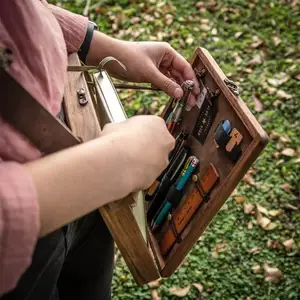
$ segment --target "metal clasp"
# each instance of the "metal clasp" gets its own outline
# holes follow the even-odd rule
[[[83,106],[87,104],[88,103],[88,99],[86,98],[85,89],[83,88],[81,88],[77,90],[77,96],[79,104]]]
[[[224,82],[227,86],[232,92],[234,95],[239,96],[239,89],[238,85],[231,80],[230,81],[227,77],[226,79],[225,77]]]

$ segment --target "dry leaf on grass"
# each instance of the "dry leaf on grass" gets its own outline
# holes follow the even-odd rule
[[[295,211],[299,210],[298,209],[296,206],[286,203],[282,205],[287,209]]]
[[[253,178],[250,172],[249,172],[243,177],[243,181],[244,181],[250,185],[253,186],[257,186],[257,184]]]
[[[148,283],[148,286],[153,289],[154,288],[156,288],[160,286],[160,281],[163,279],[161,278],[160,278],[156,280]]]
[[[275,240],[270,240],[270,238],[267,242],[267,247],[273,249],[279,249],[281,248],[280,244],[280,240],[279,238]]]
[[[272,39],[274,45],[276,46],[280,44],[281,43],[281,39],[279,37],[275,36],[273,36]]]
[[[239,195],[241,196],[236,196],[235,199],[237,204],[242,204],[244,202],[245,198],[246,197]]]
[[[253,223],[250,221],[249,220],[247,227],[248,229],[252,229],[253,227]]]
[[[264,265],[264,271],[265,281],[273,282],[276,283],[280,282],[283,276],[283,274],[279,269],[275,267],[270,267],[266,262]]]
[[[249,254],[255,254],[260,252],[261,250],[261,248],[255,247],[248,251]]]
[[[191,287],[189,284],[187,287],[183,288],[174,287],[169,289],[169,292],[173,295],[180,297],[185,297],[189,292]]]
[[[294,246],[294,240],[292,239],[291,239],[284,241],[283,244],[286,249],[292,249]]]
[[[271,210],[269,211],[269,215],[275,217],[280,215],[284,213],[284,210],[280,209],[278,210]]]
[[[284,185],[283,183],[283,189],[286,191],[284,192],[290,193],[291,191],[291,185],[287,183],[285,183]]]
[[[151,292],[152,300],[161,300],[162,299],[159,295],[157,291],[158,290],[152,290]]]
[[[245,214],[249,214],[253,211],[254,207],[254,205],[250,203],[246,204],[244,204],[244,212]]]
[[[202,285],[197,283],[193,283],[193,286],[201,293],[202,293],[204,289]]]
[[[262,59],[260,55],[258,55],[254,56],[251,60],[248,61],[248,66],[260,65],[262,63]]]
[[[290,79],[289,75],[285,74],[287,73],[282,72],[278,74],[275,74],[277,75],[273,78],[270,78],[267,80],[269,84],[270,84],[275,87],[277,87],[281,85]]]
[[[255,96],[252,96],[252,100],[254,103],[254,110],[257,112],[262,112],[264,110],[264,106],[262,102]]]
[[[256,204],[256,207],[259,212],[265,215],[269,215],[269,213],[267,209],[261,205],[260,204]]]
[[[296,151],[294,149],[290,148],[288,148],[284,149],[281,153],[283,155],[290,157],[292,157],[296,155]]]
[[[282,90],[278,90],[276,93],[277,96],[281,99],[287,99],[287,100],[292,98],[292,95],[287,93],[286,92]]]
[[[261,270],[261,268],[259,264],[255,264],[257,265],[253,265],[252,268],[253,272],[255,273],[259,273]]]
[[[276,224],[272,222],[271,221],[271,220],[267,218],[262,216],[262,215],[258,210],[257,212],[257,222],[260,226],[262,228],[265,230],[274,230],[272,229],[276,228]]]

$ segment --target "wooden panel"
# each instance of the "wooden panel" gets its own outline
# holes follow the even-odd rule
[[[267,135],[243,101],[232,93],[224,82],[225,76],[209,53],[204,48],[197,48],[193,57],[190,61],[193,67],[199,70],[206,69],[206,74],[203,80],[205,86],[214,91],[218,88],[221,92],[218,101],[218,112],[213,122],[208,135],[203,145],[191,134],[188,139],[187,144],[191,150],[191,155],[196,155],[200,161],[197,171],[201,177],[205,169],[212,163],[218,171],[221,179],[212,191],[210,200],[207,203],[203,202],[191,221],[181,234],[182,242],[175,245],[165,257],[160,256],[157,240],[160,235],[152,235],[152,244],[154,249],[156,249],[156,257],[162,276],[167,277],[171,275],[178,267],[230,195],[264,148],[268,141]],[[232,162],[221,149],[217,149],[214,140],[213,133],[220,121],[226,119],[230,120],[233,128],[236,127],[243,136],[242,147],[243,154],[236,163]],[[176,130],[177,133],[182,130],[186,130],[190,133],[192,133],[199,114],[199,108],[195,107],[189,112],[184,111],[183,116],[183,120]],[[165,120],[171,110],[171,99],[163,114]],[[185,196],[194,188],[193,183],[189,183]],[[166,221],[162,230],[169,226],[168,222]],[[182,198],[181,204],[186,199]]]
[[[138,205],[131,207],[131,204],[135,202],[137,194],[132,194],[125,198],[110,204],[104,206],[99,209],[124,259],[134,278],[138,284],[143,284],[156,279],[160,277],[152,255],[149,250],[145,235],[143,235],[138,224],[141,220],[135,218],[134,214],[140,214]],[[88,88],[84,74],[79,72],[68,72],[68,83],[65,88],[65,95],[64,102],[67,122],[73,133],[84,141],[87,141],[99,137],[101,131],[90,93],[90,89]],[[84,88],[86,92],[86,96],[89,101],[85,106],[81,106],[77,99],[77,91],[80,88]],[[69,56],[69,65],[81,65],[77,55],[74,54]],[[142,198],[136,201],[143,201]],[[144,220],[144,210],[142,216]]]

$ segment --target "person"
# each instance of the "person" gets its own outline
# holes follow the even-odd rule
[[[105,125],[99,138],[50,155],[44,156],[19,132],[0,117],[0,291],[1,299],[110,299],[113,269],[114,245],[113,240],[97,208],[123,197],[134,191],[147,188],[168,164],[168,154],[174,146],[174,140],[167,130],[162,118],[155,116],[135,116],[122,123]],[[0,48],[12,52],[12,62],[6,71],[30,94],[55,116],[60,113],[67,70],[67,56],[76,51],[87,65],[97,65],[105,56],[114,56],[126,66],[126,72],[115,63],[109,64],[108,71],[112,76],[134,82],[147,82],[161,89],[171,96],[178,98],[184,95],[180,85],[184,80],[192,80],[196,83],[188,103],[193,107],[199,88],[193,70],[187,61],[165,42],[132,42],[119,40],[108,36],[95,29],[87,18],[50,4],[43,0],[2,0],[0,12]],[[1,97],[1,101],[10,101]]]

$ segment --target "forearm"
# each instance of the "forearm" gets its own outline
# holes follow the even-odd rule
[[[124,63],[130,54],[134,49],[128,45],[133,42],[119,40],[108,36],[101,32],[95,31],[92,39],[86,60],[86,65],[92,65],[97,66],[102,59],[108,56],[112,56],[117,59]],[[116,63],[109,63],[106,67],[107,71],[109,72],[111,76],[121,79],[125,80],[127,79],[126,72]]]
[[[26,164],[26,168],[32,177],[36,187],[40,212],[41,227],[40,234],[42,236],[97,208],[122,197],[129,193],[128,186],[125,182],[126,160],[122,154],[116,137],[112,134],[54,154]]]

